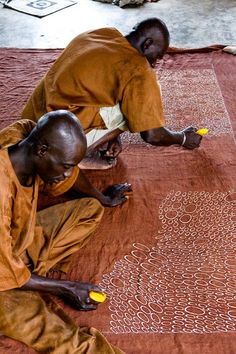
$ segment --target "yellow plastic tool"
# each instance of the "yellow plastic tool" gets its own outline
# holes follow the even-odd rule
[[[202,136],[203,136],[207,135],[209,130],[206,128],[202,128],[198,130],[197,129],[196,133]]]
[[[106,300],[107,296],[106,294],[102,292],[90,291],[89,292],[89,297],[93,300],[100,303],[104,302]]]

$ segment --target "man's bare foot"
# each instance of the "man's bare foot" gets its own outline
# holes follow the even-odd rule
[[[79,164],[79,168],[83,169],[94,170],[105,170],[109,169],[113,167],[117,164],[117,160],[116,158],[108,157],[105,156],[98,151],[97,151],[85,157]]]

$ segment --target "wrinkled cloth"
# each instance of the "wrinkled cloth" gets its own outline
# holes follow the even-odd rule
[[[79,328],[63,310],[47,295],[40,296],[38,292],[28,291],[11,290],[4,292],[0,292],[0,330],[7,336],[20,341],[35,349],[39,353],[64,354],[123,354],[125,353],[109,344],[103,335],[99,331],[94,328],[89,328],[85,327]]]
[[[66,182],[54,187],[49,186],[45,186],[37,175],[31,186],[27,187],[21,185],[16,175],[9,158],[7,147],[18,142],[27,135],[27,131],[32,130],[33,125],[28,121],[23,121],[14,123],[8,128],[5,128],[0,134],[0,163],[1,167],[0,182],[0,214],[1,236],[0,261],[0,291],[7,290],[14,288],[20,287],[26,283],[30,277],[30,271],[24,262],[27,248],[34,242],[36,231],[35,227],[36,223],[36,213],[39,187],[53,194],[53,187],[56,195],[63,184],[67,187],[61,189],[64,191],[69,189],[74,183],[78,175],[78,168],[75,167],[71,177],[66,180]]]
[[[66,109],[77,115],[86,133],[93,129],[105,129],[105,124],[100,114],[100,107],[112,107],[119,103],[121,111],[125,118],[128,128],[132,132],[138,132],[160,127],[164,125],[164,117],[160,89],[155,73],[144,56],[139,53],[118,30],[111,28],[103,28],[97,30],[84,33],[74,38],[55,62],[35,89],[28,101],[22,113],[22,118],[31,119],[36,121],[46,112],[59,109]]]
[[[236,134],[236,96],[236,57],[221,51],[222,47],[214,45],[208,48],[196,49],[181,49],[181,53],[176,53],[176,49],[164,57],[158,64],[158,73],[161,84],[165,107],[166,125],[171,129],[181,129],[192,124],[198,128],[207,127],[210,133],[202,140],[201,148],[191,151],[174,146],[168,147],[155,147],[145,144],[137,134],[128,134],[127,141],[123,141],[123,152],[116,168],[106,171],[87,171],[90,180],[101,189],[112,183],[127,181],[132,184],[133,194],[125,204],[117,208],[106,208],[105,215],[95,239],[73,256],[72,263],[67,276],[71,279],[79,279],[82,273],[84,278],[105,284],[112,296],[107,303],[98,307],[99,310],[83,313],[71,309],[70,314],[79,326],[93,325],[104,333],[109,340],[129,354],[161,354],[165,353],[186,354],[231,354],[235,352],[236,332],[229,329],[236,324],[233,297],[235,293],[235,245],[232,227],[236,196],[227,192],[235,190],[235,143],[233,138]],[[2,86],[1,115],[1,125],[18,118],[23,105],[37,81],[59,54],[58,48],[45,50],[1,48],[1,67],[0,74]],[[0,337],[0,352],[7,354],[32,354],[27,348],[19,343]],[[209,257],[214,269],[202,272],[202,278],[194,279],[198,285],[193,285],[194,269],[185,270],[190,260],[201,267],[205,257]],[[186,313],[184,308],[183,322],[177,323],[175,316],[180,317],[185,297],[194,307],[202,304],[207,313]],[[191,228],[184,224],[186,212],[192,215]],[[152,303],[149,312],[145,303],[149,298]],[[126,292],[131,303],[125,304]],[[189,247],[188,258],[183,248]],[[227,315],[228,310],[233,316]],[[143,326],[143,319],[147,321]]]
[[[21,291],[14,289],[0,292],[0,332],[5,335],[20,341],[40,352],[48,352],[57,354],[70,353],[76,353],[80,354],[85,353],[102,353],[121,354],[123,352],[109,344],[102,334],[94,328],[79,328],[48,295],[41,295],[37,292],[29,291]],[[34,268],[34,272],[40,275],[45,275],[50,268],[56,268],[66,272],[70,255],[81,248],[89,240],[92,233],[101,219],[103,213],[103,209],[99,202],[94,199],[88,198],[70,201],[41,211],[37,214],[37,222],[41,227],[33,243],[28,247],[27,252],[28,257],[33,261]]]
[[[102,107],[99,112],[104,122],[106,127],[103,129],[93,129],[91,130],[86,134],[87,144],[88,147],[92,145],[101,139],[106,137],[106,135],[117,129],[119,129],[123,131],[127,131],[129,129],[128,128],[126,124],[125,119],[121,111],[120,110],[119,104],[118,104],[113,107]]]
[[[97,200],[92,198],[86,198],[66,202],[41,211],[36,213],[39,188],[43,183],[37,175],[31,186],[22,186],[17,178],[9,157],[7,147],[20,141],[35,126],[30,121],[22,121],[14,124],[0,132],[0,163],[1,167],[0,182],[0,214],[1,236],[0,259],[0,333],[4,335],[20,341],[40,352],[61,353],[108,353],[115,354],[122,353],[119,349],[113,348],[99,332],[95,329],[84,328],[80,329],[49,296],[41,296],[38,292],[30,291],[22,291],[18,289],[30,279],[32,272],[45,277],[50,269],[56,269],[67,272],[71,255],[77,251],[87,243],[101,220],[103,213],[103,208]],[[65,183],[70,188],[69,178]],[[78,176],[78,170],[76,166],[75,170]],[[71,181],[74,183],[74,173]],[[46,187],[49,193],[50,188]]]

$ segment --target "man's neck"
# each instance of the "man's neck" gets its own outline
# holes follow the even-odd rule
[[[12,146],[8,148],[9,157],[13,168],[18,179],[21,185],[26,186],[31,186],[34,178],[33,175],[33,165],[31,159],[31,149],[29,145],[27,144],[21,144],[21,141],[20,143]]]
[[[125,36],[125,37],[128,41],[132,47],[134,47],[141,55],[142,53],[140,47],[139,47],[137,39],[135,34],[133,33],[135,32],[132,32]]]

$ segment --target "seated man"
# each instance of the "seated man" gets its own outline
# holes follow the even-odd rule
[[[103,215],[103,208],[98,200],[91,198],[84,198],[70,201],[36,212],[39,189],[43,189],[55,195],[65,192],[72,187],[98,199],[107,205],[118,205],[125,201],[124,191],[128,189],[128,185],[116,185],[104,195],[90,185],[77,166],[86,151],[86,138],[78,119],[70,112],[60,110],[45,114],[36,125],[33,121],[22,120],[11,125],[0,132],[0,164],[1,168],[0,181],[0,224],[1,228],[0,263],[0,333],[25,343],[40,352],[62,353],[122,353],[120,350],[110,345],[103,336],[94,328],[78,328],[59,306],[50,299],[49,294],[60,296],[72,306],[79,310],[95,310],[98,303],[90,299],[89,290],[102,291],[98,286],[77,281],[57,280],[46,277],[51,269],[66,272],[69,266],[70,256],[88,242]]]
[[[121,150],[118,137],[125,129],[131,132],[139,132],[145,142],[155,145],[165,145],[178,144],[190,149],[198,147],[202,138],[195,133],[195,129],[191,127],[179,132],[173,132],[164,127],[164,118],[160,88],[153,70],[156,60],[162,58],[169,45],[169,33],[165,24],[157,18],[153,18],[140,22],[126,37],[114,28],[104,28],[82,34],[76,37],[66,48],[55,62],[35,89],[28,101],[22,113],[22,118],[32,119],[37,121],[40,116],[46,112],[58,109],[66,109],[72,112],[79,118],[86,133],[88,144],[88,154],[109,141],[105,155],[109,159],[117,156]],[[96,161],[90,160],[84,160],[80,166],[86,168],[110,168],[109,161]]]

